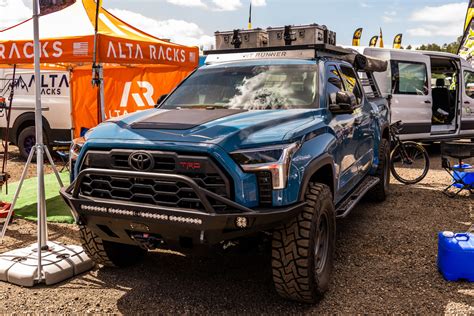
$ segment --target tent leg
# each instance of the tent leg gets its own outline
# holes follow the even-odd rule
[[[31,150],[29,155],[25,166],[20,179],[19,184],[14,195],[14,197],[11,205],[5,222],[2,228],[1,234],[0,237],[0,244],[3,243],[3,239],[6,233],[7,227],[11,220],[12,215],[18,198],[20,193],[29,168],[36,151],[36,147],[33,147]]]
[[[52,168],[58,182],[58,183],[62,189],[64,186],[64,185],[62,181],[59,173],[57,169],[56,165],[55,165],[49,150],[47,146],[44,146],[45,151],[50,164]]]
[[[101,115],[101,122],[98,123],[104,122],[106,121],[105,104],[104,82],[104,69],[102,64],[99,65],[99,69],[100,87],[99,85],[100,91],[100,103],[101,111],[100,109]]]

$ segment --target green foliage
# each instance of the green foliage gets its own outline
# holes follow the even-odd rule
[[[417,48],[419,50],[431,51],[446,52],[450,53],[457,54],[460,44],[461,44],[462,36],[459,36],[456,41],[451,43],[446,43],[442,45],[434,44],[436,43],[428,44],[424,44]]]

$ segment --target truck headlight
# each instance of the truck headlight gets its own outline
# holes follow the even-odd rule
[[[266,171],[271,173],[273,189],[282,189],[286,188],[288,179],[291,160],[294,153],[299,149],[300,145],[299,143],[292,143],[292,144],[272,146],[263,148],[239,150],[231,153],[231,157],[240,165],[245,172],[257,172]]]
[[[74,162],[76,161],[85,142],[85,138],[84,137],[80,137],[73,140],[71,145],[70,152],[70,159],[73,163]]]

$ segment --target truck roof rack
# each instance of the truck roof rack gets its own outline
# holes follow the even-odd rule
[[[311,44],[309,45],[302,45],[271,47],[248,48],[236,49],[212,50],[203,52],[207,56],[206,64],[247,60],[270,59],[312,59],[324,57],[330,57],[348,62],[358,70],[374,72],[382,72],[386,70],[388,66],[388,62],[374,58],[365,56],[352,49],[349,49],[338,46],[326,44]]]
[[[249,48],[233,49],[211,50],[204,51],[204,55],[229,54],[249,53],[266,52],[296,51],[300,51],[303,50],[307,51],[311,50],[314,52],[314,56],[309,58],[323,57],[326,56],[339,56],[354,53],[354,50],[345,48],[338,46],[327,44],[309,44],[305,45],[280,46],[276,47],[265,47]]]

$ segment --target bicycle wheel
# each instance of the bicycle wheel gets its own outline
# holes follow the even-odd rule
[[[425,148],[420,144],[413,142],[404,142],[397,145],[392,152],[390,162],[391,171],[393,176],[400,182],[404,184],[414,184],[419,182],[424,179],[428,172],[429,168],[429,156]]]

